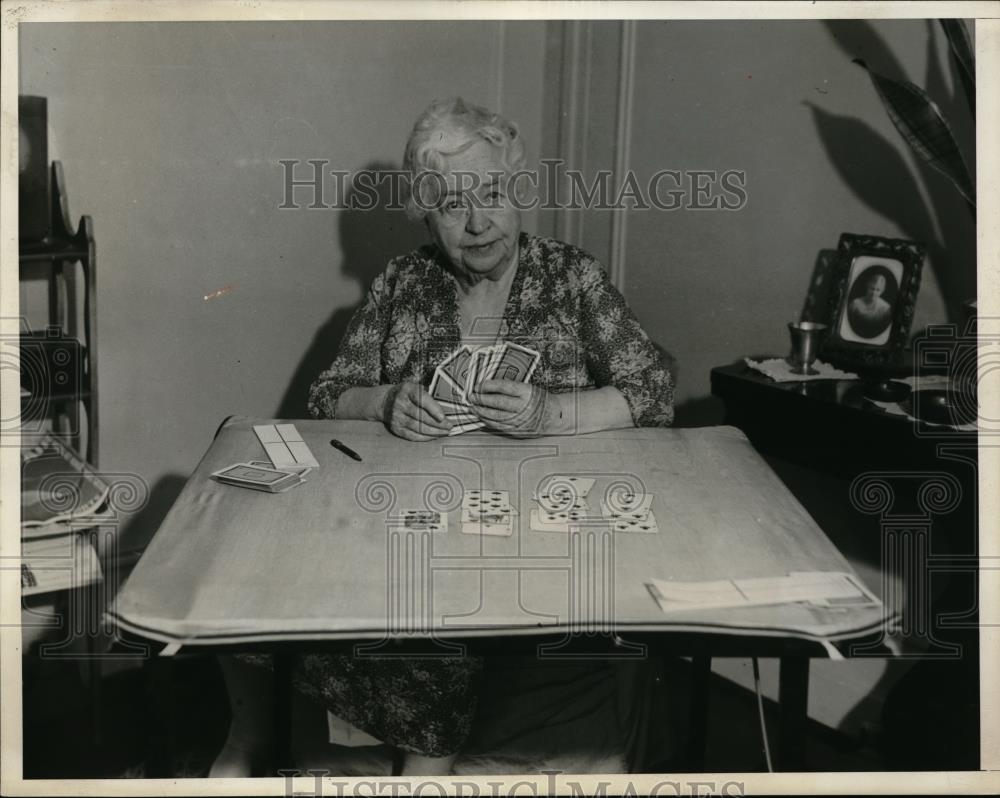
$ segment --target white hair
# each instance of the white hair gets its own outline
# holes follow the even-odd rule
[[[499,114],[480,106],[465,102],[461,97],[433,101],[417,120],[409,136],[404,153],[403,168],[409,172],[409,181],[406,211],[410,219],[421,220],[437,199],[434,195],[441,184],[438,180],[419,179],[421,174],[429,172],[444,175],[446,157],[460,153],[480,140],[484,140],[501,150],[501,162],[508,172],[520,170],[525,162],[524,144],[517,125]],[[413,186],[417,186],[420,195],[418,203],[413,194]]]

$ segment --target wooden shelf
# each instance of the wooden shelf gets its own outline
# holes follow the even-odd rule
[[[96,359],[97,345],[96,304],[96,248],[91,217],[82,216],[78,225],[73,226],[70,218],[62,164],[55,160],[50,168],[52,232],[43,241],[23,241],[19,247],[20,276],[22,280],[38,276],[27,272],[42,268],[49,285],[48,324],[45,330],[24,332],[21,337],[21,369],[32,370],[31,374],[22,374],[22,382],[31,395],[22,398],[21,408],[40,407],[47,418],[53,418],[64,412],[68,403],[79,402],[86,412],[87,420],[85,453],[81,429],[75,429],[75,446],[87,462],[97,464],[99,449],[97,402],[98,396]],[[82,340],[73,336],[68,328],[69,310],[66,305],[70,282],[79,274],[65,267],[78,262],[82,268],[84,299]]]

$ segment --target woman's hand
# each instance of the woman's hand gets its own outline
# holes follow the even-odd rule
[[[415,441],[424,441],[447,435],[450,431],[453,425],[446,417],[442,409],[421,384],[414,382],[403,382],[391,387],[385,398],[382,410],[382,418],[387,428],[394,434],[405,439]]]
[[[508,380],[484,380],[476,390],[468,396],[474,412],[490,429],[516,437],[531,437],[557,433],[556,424],[562,415],[557,401],[544,389],[536,385]]]

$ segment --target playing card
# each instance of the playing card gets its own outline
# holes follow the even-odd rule
[[[529,516],[529,527],[535,531],[568,533],[570,526],[586,521],[587,515],[586,511],[569,511],[565,512],[551,511],[541,507],[531,509]]]
[[[463,405],[467,404],[458,386],[441,369],[436,369],[429,390],[430,395],[437,401],[444,401]]]
[[[315,469],[312,466],[302,465],[296,465],[284,466],[277,469],[268,461],[249,461],[248,464],[255,467],[288,472],[297,474],[303,476]]]
[[[466,376],[464,381],[460,387],[461,391],[462,401],[467,404],[470,402],[470,394],[474,386],[475,375],[480,357],[480,350],[477,349],[472,352],[466,368]]]
[[[455,402],[447,400],[436,400],[446,414],[466,414],[470,412],[468,404]]]
[[[302,479],[298,474],[266,467],[255,466],[250,463],[238,463],[211,474],[213,478],[222,483],[274,493],[282,491],[302,483]]]
[[[650,512],[654,494],[645,492],[635,493],[628,489],[621,489],[613,492],[601,501],[602,513],[605,517],[614,518],[623,515],[641,515]]]
[[[589,514],[589,507],[586,501],[567,493],[548,493],[539,495],[536,499],[541,510],[553,513],[573,513],[585,515]]]
[[[408,529],[417,531],[424,530],[431,532],[447,532],[447,515],[438,512],[421,509],[407,509],[402,511],[397,520],[401,522],[402,526]]]
[[[513,524],[511,520],[506,523],[495,524],[482,521],[463,523],[461,531],[465,534],[469,534],[495,536],[510,537],[513,533]]]
[[[585,499],[596,481],[592,478],[588,478],[566,475],[553,475],[544,482],[536,496],[539,499],[543,498],[548,499],[563,496],[569,496],[576,498]]]
[[[644,514],[623,514],[610,520],[610,527],[614,533],[626,533],[655,534],[659,532],[658,526],[654,515],[652,511],[648,511]]]
[[[464,492],[462,506],[463,511],[470,510],[481,513],[510,511],[509,490],[491,490],[469,489]]]
[[[504,524],[510,524],[513,514],[510,509],[504,510],[489,510],[483,511],[471,509],[464,509],[462,512],[462,520],[463,524],[468,523]]]
[[[470,346],[463,345],[446,357],[438,367],[447,376],[453,381],[456,386],[464,386],[473,351]]]
[[[512,342],[507,342],[502,346],[490,379],[505,379],[520,382],[529,382],[540,359],[540,354],[536,351]]]
[[[469,413],[447,413],[445,417],[457,426],[464,426],[478,423],[480,420],[475,414]]]
[[[484,379],[495,379],[496,370],[503,355],[505,344],[500,344],[489,347],[489,356],[485,373],[480,376],[480,384]]]
[[[469,402],[469,397],[478,387],[484,378],[485,373],[487,372],[490,355],[490,347],[482,347],[474,352],[471,359],[465,387],[464,396],[465,400]]]
[[[485,425],[482,421],[478,421],[459,424],[455,424],[447,435],[452,436],[478,430],[484,428]]]

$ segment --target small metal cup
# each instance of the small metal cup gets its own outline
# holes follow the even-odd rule
[[[806,375],[814,375],[820,373],[811,367],[816,359],[822,339],[828,328],[826,324],[805,321],[803,322],[792,322],[788,324],[792,345],[791,353],[787,359],[792,368],[792,373]]]

